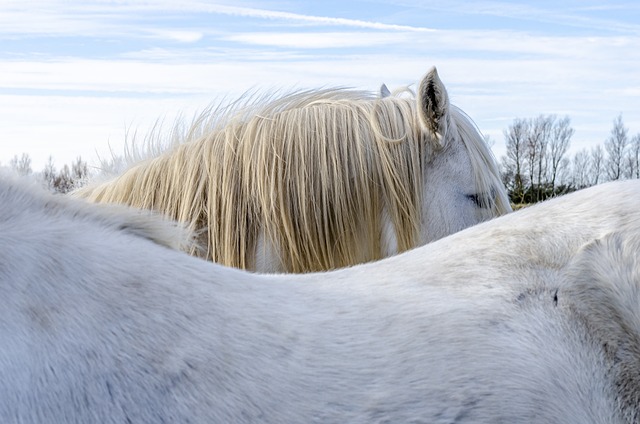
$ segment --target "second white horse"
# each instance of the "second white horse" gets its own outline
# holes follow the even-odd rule
[[[180,244],[180,233],[166,223],[132,212],[36,193],[15,182],[0,181],[0,422],[129,423],[189,422],[216,423],[408,422],[419,423],[637,423],[640,419],[640,181],[599,186],[503,217],[387,260],[332,272],[306,275],[257,275],[207,262],[165,247]]]

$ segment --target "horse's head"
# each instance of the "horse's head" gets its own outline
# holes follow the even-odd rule
[[[509,210],[508,204],[495,162],[481,135],[470,120],[459,109],[450,106],[445,89],[434,68],[421,82],[418,96],[404,96],[408,90],[399,90],[395,96],[384,85],[376,97],[361,92],[337,89],[303,91],[276,98],[242,98],[227,108],[223,106],[212,120],[206,112],[189,131],[185,140],[150,160],[137,163],[116,179],[76,193],[96,201],[129,204],[140,208],[153,209],[184,223],[199,234],[200,247],[192,252],[227,265],[273,271],[304,272],[346,266],[391,255],[442,237]]]
[[[505,188],[501,182],[497,165],[486,143],[474,124],[460,109],[450,105],[448,94],[435,68],[432,68],[420,83],[417,95],[417,113],[422,130],[423,138],[431,147],[425,150],[432,152],[423,169],[425,175],[423,188],[426,201],[423,203],[421,233],[422,243],[437,239],[498,215],[511,211]]]

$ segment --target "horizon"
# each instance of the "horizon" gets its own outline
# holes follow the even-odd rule
[[[98,158],[123,153],[126,133],[146,134],[157,121],[171,123],[181,116],[188,118],[220,99],[232,100],[248,90],[284,90],[344,86],[376,92],[382,83],[392,88],[416,84],[432,66],[436,66],[454,104],[464,110],[494,143],[493,150],[498,161],[505,152],[503,132],[517,118],[533,118],[542,114],[569,115],[574,132],[570,153],[604,143],[620,113],[631,136],[640,133],[640,24],[640,5],[628,1],[602,5],[592,1],[541,2],[469,1],[365,0],[341,2],[242,1],[209,3],[195,0],[174,4],[168,1],[42,1],[24,2],[9,0],[0,5],[0,123],[4,130],[4,141],[0,146],[0,164],[5,165],[14,157],[26,152],[32,158],[34,171],[40,171],[50,154],[58,167],[72,162],[79,155],[92,166]]]

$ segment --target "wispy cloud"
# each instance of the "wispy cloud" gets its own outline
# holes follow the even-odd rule
[[[193,0],[176,1],[90,0],[5,0],[0,7],[0,124],[13,141],[10,153],[4,143],[0,148],[0,158],[4,163],[18,148],[31,152],[53,153],[78,149],[109,142],[117,152],[125,124],[151,122],[162,115],[204,105],[222,95],[233,97],[250,88],[346,86],[375,90],[383,81],[391,87],[414,83],[431,65],[437,65],[454,104],[461,106],[501,147],[502,131],[514,117],[527,117],[542,113],[569,113],[574,120],[576,146],[602,141],[614,116],[623,111],[630,127],[640,120],[639,86],[640,40],[632,17],[639,7],[618,10],[621,3],[572,2],[573,7],[547,2],[392,0],[359,1],[356,8],[347,1],[340,15],[318,3],[265,3],[229,1],[224,4]],[[54,137],[65,149],[52,144]]]
[[[290,48],[321,49],[336,48],[369,47],[405,43],[413,38],[401,32],[396,33],[360,32],[252,32],[248,33],[233,34],[223,37],[226,40],[256,45]]]
[[[214,5],[207,9],[211,12],[239,16],[254,17],[266,19],[279,19],[325,25],[365,28],[370,29],[401,31],[415,31],[419,32],[432,31],[432,29],[405,25],[390,24],[352,19],[309,15],[261,9],[229,6]]]
[[[10,0],[7,4],[0,6],[0,36],[33,35],[38,34],[59,35],[92,36],[98,34],[126,35],[130,36],[150,34],[180,41],[191,42],[200,40],[205,32],[216,32],[202,25],[198,31],[175,28],[170,31],[166,30],[167,22],[162,23],[164,31],[159,30],[152,20],[140,18],[132,19],[132,14],[154,13],[162,15],[183,14],[202,14],[231,16],[318,26],[371,29],[384,31],[423,32],[433,31],[428,28],[363,20],[295,13],[249,7],[223,5],[197,1],[169,2],[162,1],[152,2],[118,1],[120,2],[102,1],[89,3],[82,1],[19,2]]]
[[[561,28],[577,28],[608,33],[619,32],[617,33],[640,35],[640,23],[638,14],[640,7],[634,3],[611,3],[594,2],[590,4],[586,2],[528,2],[457,0],[442,1],[404,0],[396,0],[395,4],[409,5],[417,9],[446,12],[452,14],[482,17],[487,16],[512,19],[513,30],[525,22],[548,24],[554,24],[557,30]],[[600,13],[596,16],[593,12],[618,12],[616,18],[606,18]],[[455,21],[447,24],[455,26]]]
[[[176,30],[150,30],[151,34],[159,38],[177,41],[183,43],[194,43],[198,41],[202,40],[205,34],[200,31]]]

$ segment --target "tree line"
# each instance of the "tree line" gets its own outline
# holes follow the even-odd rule
[[[32,168],[32,161],[30,157],[26,152],[20,156],[14,156],[9,162],[8,167],[15,173],[22,176],[33,177],[38,181],[46,188],[52,192],[63,193],[67,193],[86,184],[89,177],[89,168],[86,162],[79,156],[70,166],[66,164],[58,170],[54,164],[52,156],[49,156],[48,160],[41,172],[34,172]]]
[[[514,204],[534,203],[552,197],[605,182],[623,179],[640,178],[640,134],[631,137],[620,114],[614,119],[611,131],[604,143],[577,151],[571,157],[568,153],[572,137],[575,131],[571,126],[569,116],[543,115],[533,118],[517,118],[504,132],[506,155],[500,159],[502,179]]]

